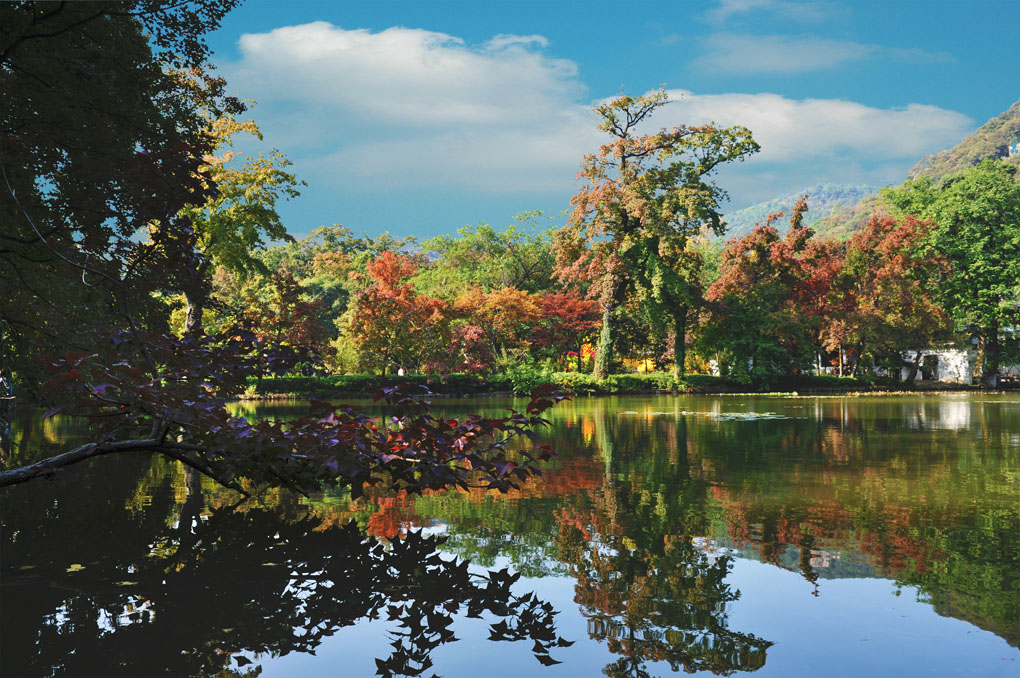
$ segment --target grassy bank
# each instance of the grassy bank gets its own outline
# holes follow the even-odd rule
[[[438,394],[458,396],[486,394],[528,394],[533,387],[546,383],[557,385],[566,393],[578,395],[600,395],[663,392],[706,394],[741,393],[840,392],[969,389],[961,385],[934,384],[929,382],[906,384],[880,379],[869,380],[830,376],[795,375],[767,384],[745,384],[709,375],[689,375],[677,381],[666,372],[615,374],[600,382],[589,374],[573,372],[548,372],[537,370],[518,370],[483,378],[466,374],[453,374],[441,379],[418,375],[383,377],[368,374],[338,375],[319,377],[281,377],[250,381],[247,397],[256,398],[283,397],[309,398],[368,397],[381,387],[410,382],[423,385]]]

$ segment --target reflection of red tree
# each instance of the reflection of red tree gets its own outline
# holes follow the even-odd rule
[[[544,470],[542,476],[532,476],[525,481],[519,490],[511,490],[505,493],[477,488],[456,491],[461,500],[471,503],[481,503],[492,497],[509,500],[547,498],[555,496],[570,496],[584,494],[602,483],[603,473],[601,468],[591,457],[579,457],[561,461],[558,467]],[[361,499],[351,502],[343,509],[331,511],[323,517],[323,529],[334,524],[342,524],[367,507],[372,511],[367,523],[367,531],[370,535],[389,539],[405,533],[408,528],[423,526],[426,520],[417,512],[415,504],[417,497],[402,491],[393,497],[370,487]],[[437,492],[426,490],[422,496],[437,496]]]
[[[904,572],[926,572],[945,555],[927,542],[919,529],[929,517],[923,516],[915,508],[883,505],[874,516],[862,518],[859,510],[850,510],[847,505],[835,499],[804,501],[796,504],[788,502],[780,509],[762,505],[756,497],[741,496],[725,487],[713,487],[713,496],[723,505],[728,537],[739,547],[755,550],[764,562],[778,565],[788,547],[796,547],[804,553],[819,549],[844,551],[850,548],[861,553],[884,576],[896,576]]]
[[[713,561],[693,547],[690,536],[682,533],[651,536],[645,526],[634,522],[634,515],[618,511],[618,500],[606,501],[615,488],[605,485],[593,494],[593,507],[567,506],[556,511],[558,558],[566,564],[575,584],[575,601],[587,619],[589,636],[605,644],[610,652],[620,657],[604,669],[605,675],[646,675],[645,662],[668,662],[674,671],[694,672],[704,670],[726,676],[737,670],[755,670],[764,665],[769,641],[727,629],[725,606],[739,596],[724,583],[729,564],[725,558]]]
[[[396,496],[381,496],[373,498],[373,504],[379,509],[369,517],[366,531],[369,535],[379,538],[392,539],[406,532],[407,528],[414,524],[421,524],[421,519],[414,512],[414,499],[401,490]]]

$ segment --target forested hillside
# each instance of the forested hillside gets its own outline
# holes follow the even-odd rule
[[[846,240],[856,231],[862,227],[879,206],[883,204],[882,197],[878,194],[871,194],[852,204],[839,206],[816,222],[813,227],[819,236],[835,238],[841,240]]]
[[[924,175],[934,179],[975,166],[982,160],[988,158],[1005,158],[1008,154],[1008,147],[1020,142],[1020,101],[1018,101],[1000,115],[988,121],[972,135],[967,137],[954,147],[926,157],[911,169],[908,175],[911,179]],[[1015,153],[1008,161],[1020,165],[1020,154]]]
[[[979,127],[978,131],[952,148],[922,158],[908,173],[908,177],[929,176],[934,179],[972,167],[986,158],[1007,158],[1009,162],[1020,165],[1020,152],[1008,157],[1010,147],[1020,142],[1020,100],[1001,115],[992,118]],[[808,203],[815,217],[805,219],[820,236],[829,236],[846,241],[854,231],[861,227],[875,209],[881,205],[881,198],[872,191],[869,195],[851,202],[826,206],[823,201],[818,210],[814,195],[809,195]],[[772,205],[788,199],[784,196],[762,205]],[[756,205],[743,211],[754,210],[760,206]]]
[[[799,191],[789,193],[726,215],[727,229],[726,237],[740,237],[750,232],[756,224],[764,221],[769,213],[782,211],[789,212],[800,197],[808,195],[809,210],[804,216],[804,225],[814,227],[816,223],[835,211],[850,209],[863,199],[874,194],[878,188],[865,185],[853,185],[826,183],[820,183]]]

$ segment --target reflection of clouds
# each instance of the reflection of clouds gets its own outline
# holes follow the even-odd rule
[[[834,560],[841,560],[841,554],[837,552],[832,552],[819,549],[810,549],[811,557],[808,562],[812,568],[828,568],[832,566]]]
[[[709,537],[698,536],[692,538],[691,542],[695,549],[705,554],[710,564],[714,564],[719,558],[727,556],[741,558],[746,558],[742,550],[733,547],[721,546],[717,540]],[[842,554],[838,551],[809,548],[810,557],[808,562],[812,568],[832,568],[837,562],[842,560]],[[756,537],[752,537],[752,541],[762,540],[759,533]],[[762,525],[758,523],[759,530]]]
[[[953,430],[958,431],[970,428],[971,414],[971,401],[964,399],[955,399],[941,398],[936,402],[924,402],[918,410],[918,423],[920,428],[927,429]]]
[[[715,564],[718,559],[725,556],[738,557],[742,554],[739,549],[724,546],[720,546],[716,540],[708,537],[699,536],[691,538],[691,542],[695,549],[700,551],[706,555],[709,564]]]

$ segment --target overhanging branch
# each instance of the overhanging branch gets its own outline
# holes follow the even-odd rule
[[[224,478],[207,464],[184,454],[181,448],[204,449],[199,446],[185,446],[166,441],[163,435],[151,438],[103,443],[90,443],[71,450],[25,466],[0,472],[0,488],[23,483],[42,477],[51,476],[61,469],[96,457],[114,453],[144,452],[162,454],[180,462],[211,478],[222,485],[239,492],[245,496],[250,496],[234,479]]]

